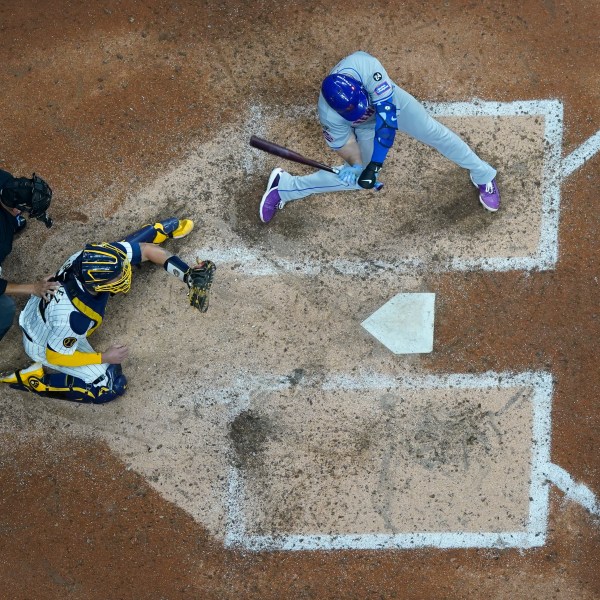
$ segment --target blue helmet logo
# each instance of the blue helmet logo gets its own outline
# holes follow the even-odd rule
[[[328,105],[345,119],[351,122],[357,121],[364,115],[369,106],[369,100],[366,91],[360,82],[344,74],[334,74],[326,77],[322,84],[321,91]]]

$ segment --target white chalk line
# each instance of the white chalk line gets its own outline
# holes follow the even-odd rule
[[[576,482],[567,471],[555,464],[547,463],[545,474],[547,480],[563,491],[567,498],[578,503],[595,516],[600,516],[600,504],[592,491],[585,484]]]
[[[594,494],[585,485],[575,482],[566,471],[550,463],[550,418],[551,378],[545,373],[533,396],[534,410],[534,439],[547,440],[547,443],[534,443],[532,448],[531,495],[528,532],[479,533],[467,532],[419,533],[396,536],[379,535],[307,536],[244,536],[243,510],[235,502],[242,490],[237,472],[233,469],[229,482],[230,502],[226,545],[241,545],[254,550],[270,548],[296,550],[348,548],[408,548],[431,547],[447,548],[476,547],[514,547],[525,548],[543,545],[546,535],[549,504],[548,480],[564,491],[567,497],[580,503],[593,514],[598,514],[599,506]],[[558,231],[561,181],[580,167],[600,149],[600,130],[561,162],[563,107],[559,101],[545,101],[502,103],[485,102],[425,104],[434,116],[512,116],[540,114],[545,117],[543,177],[543,199],[541,236],[537,256],[526,257],[462,259],[436,265],[436,270],[481,270],[492,271],[550,269],[554,267],[558,258]],[[245,248],[223,250],[211,249],[214,258],[222,261],[248,259],[238,269],[250,275],[272,275],[282,270],[302,274],[315,274],[327,270],[323,265],[309,261],[302,263],[277,259],[268,261],[249,254]],[[432,268],[418,258],[393,264],[382,261],[359,262],[339,260],[330,262],[329,269],[342,274],[361,274],[374,268],[399,273]],[[450,375],[442,379],[429,377],[404,379],[404,383],[416,389],[439,386],[462,387],[487,387],[495,374],[480,376]],[[346,378],[346,382],[334,377],[323,383],[323,389],[360,389],[397,386],[403,378],[379,378],[375,376],[362,381]],[[511,376],[503,380],[507,386],[524,384]],[[281,382],[276,387],[282,389],[292,384]],[[308,110],[298,109],[297,114],[309,114]],[[523,374],[527,380],[532,374]]]
[[[549,500],[547,476],[550,453],[552,378],[549,373],[529,371],[520,373],[449,374],[445,375],[401,376],[394,377],[375,373],[364,373],[357,376],[338,374],[327,377],[318,384],[324,391],[343,390],[393,389],[479,389],[523,387],[533,388],[532,407],[533,424],[532,431],[531,478],[529,493],[529,516],[526,531],[484,532],[417,532],[398,534],[288,535],[268,536],[247,534],[243,506],[245,494],[242,479],[233,465],[229,474],[227,507],[228,511],[225,545],[229,547],[242,547],[252,551],[269,550],[405,549],[429,547],[444,548],[529,548],[544,545],[547,533]],[[259,377],[253,382],[266,392],[273,383],[275,389],[282,389],[290,386],[289,378],[268,376],[261,382]],[[294,385],[301,386],[317,382],[302,380]]]
[[[525,549],[542,545],[544,541],[532,543],[530,534],[520,532],[486,533],[464,532],[428,532],[396,535],[375,534],[359,535],[300,535],[278,536],[254,536],[246,538],[242,544],[233,537],[226,538],[228,547],[241,546],[248,550],[257,551],[273,550],[290,551],[334,550],[373,550],[435,548],[444,549],[477,548],[516,548]]]
[[[593,156],[600,150],[600,129],[574,151],[563,159],[561,162],[561,178],[564,179],[570,175],[576,170],[582,166]]]
[[[197,250],[209,259],[230,262],[230,256],[235,253],[234,261],[241,263],[236,269],[250,276],[261,276],[287,272],[302,275],[311,275],[328,272],[350,275],[364,274],[375,269],[401,274],[419,271],[437,272],[481,270],[485,271],[546,270],[553,269],[558,258],[558,232],[560,197],[560,164],[563,124],[563,106],[559,100],[544,100],[504,102],[489,102],[475,99],[471,102],[438,103],[424,102],[426,109],[435,117],[453,116],[466,117],[496,117],[540,116],[544,118],[544,154],[542,171],[542,196],[540,237],[537,250],[532,256],[480,257],[469,259],[451,258],[433,263],[417,258],[402,259],[394,262],[382,261],[368,261],[334,260],[326,263],[308,260],[302,261],[285,260],[270,256],[259,258],[247,248],[204,248]],[[311,116],[315,111],[307,107],[297,106],[286,112],[286,116],[305,117]],[[252,106],[249,110],[253,118],[263,113],[261,106]],[[258,133],[264,135],[264,126]]]
[[[311,276],[323,273],[332,273],[349,276],[380,272],[399,274],[407,274],[458,271],[463,272],[477,270],[503,272],[517,270],[526,271],[550,269],[555,265],[555,254],[551,252],[541,252],[542,257],[522,257],[506,258],[498,257],[467,259],[450,259],[443,261],[438,261],[434,264],[417,258],[400,259],[394,263],[380,260],[358,261],[335,259],[326,263],[311,261],[292,261],[270,256],[260,257],[243,247],[231,248],[220,248],[212,246],[211,248],[199,248],[195,253],[213,261],[223,263],[237,263],[235,270],[246,275],[255,277],[277,275],[284,272]]]
[[[374,260],[360,261],[337,259],[324,263],[317,261],[292,261],[270,256],[259,256],[246,247],[198,249],[206,257],[223,263],[238,262],[237,270],[251,276],[266,276],[286,272],[304,275],[315,275],[324,272],[332,272],[344,275],[359,275],[377,270],[400,274],[424,272],[472,271],[476,270],[500,272],[516,270],[525,271],[554,269],[558,258],[558,235],[560,211],[560,187],[563,180],[581,166],[600,150],[600,130],[569,155],[561,160],[563,128],[563,104],[557,100],[516,101],[507,103],[482,101],[475,99],[471,102],[438,103],[424,102],[426,109],[435,117],[453,116],[466,117],[499,117],[540,116],[544,117],[544,153],[542,167],[542,199],[540,233],[538,248],[532,256],[458,258],[451,258],[433,263],[417,258],[406,258],[394,262]],[[293,116],[311,116],[315,112],[307,107],[293,107]],[[249,109],[255,122],[263,122],[254,118],[262,114],[261,106],[254,106]],[[265,135],[264,126],[258,133]]]

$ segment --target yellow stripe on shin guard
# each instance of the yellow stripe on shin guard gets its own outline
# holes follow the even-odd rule
[[[65,376],[65,385],[50,385],[35,377],[30,377],[27,382],[23,382],[23,385],[32,392],[39,395],[82,402],[93,402],[96,398],[93,392],[84,387],[75,385],[74,377]],[[67,385],[69,378],[74,383],[71,385]]]

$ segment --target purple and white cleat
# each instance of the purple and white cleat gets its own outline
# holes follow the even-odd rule
[[[270,175],[265,193],[263,194],[259,209],[259,215],[262,222],[267,223],[273,218],[278,209],[283,207],[283,205],[280,206],[281,200],[278,189],[278,187],[280,176],[283,171],[281,168],[274,168]]]
[[[476,184],[471,177],[472,182],[479,190],[479,198],[481,203],[488,211],[495,212],[500,208],[500,193],[495,178],[485,184]]]

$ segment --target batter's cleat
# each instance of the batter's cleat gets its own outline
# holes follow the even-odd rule
[[[486,184],[476,184],[471,177],[471,182],[479,189],[479,198],[481,203],[488,211],[495,212],[500,208],[500,193],[495,178]]]
[[[279,193],[278,188],[281,173],[285,172],[280,168],[275,168],[270,175],[265,193],[263,194],[259,209],[259,215],[262,222],[267,223],[273,218],[278,209],[283,207]]]
[[[43,364],[37,362],[24,369],[22,369],[0,377],[0,383],[14,384],[18,384],[26,386],[31,378],[42,379],[44,376]]]

